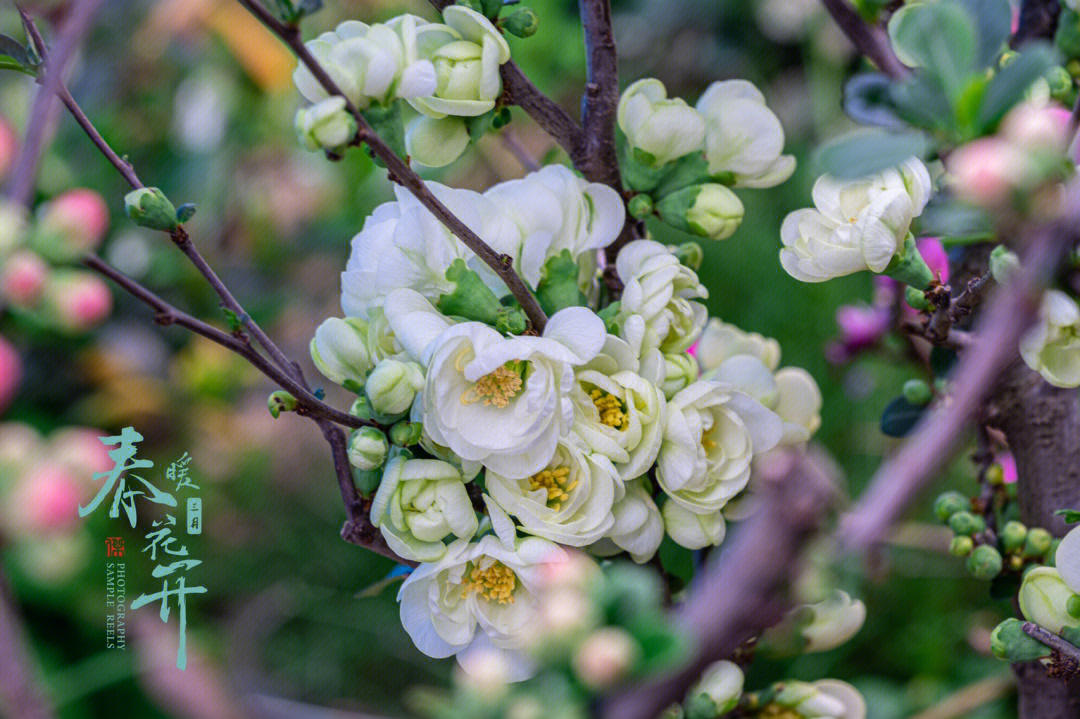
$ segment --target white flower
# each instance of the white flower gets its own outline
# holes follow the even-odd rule
[[[460,473],[454,466],[440,460],[410,459],[400,456],[391,460],[386,466],[371,508],[371,521],[374,526],[379,527],[390,548],[402,558],[424,562],[438,561],[446,552],[445,537],[452,535],[467,542],[477,531],[478,521]]]
[[[305,148],[311,151],[337,149],[348,143],[354,136],[357,128],[355,120],[345,109],[345,98],[338,96],[324,99],[306,108],[299,109],[296,114],[294,125]]]
[[[362,385],[373,364],[367,344],[367,323],[351,318],[329,318],[319,326],[310,344],[310,352],[315,365],[323,375],[337,384],[343,384],[348,380]]]
[[[1069,599],[1077,595],[1066,582],[1057,568],[1041,566],[1026,572],[1018,596],[1018,603],[1021,612],[1026,619],[1039,625],[1053,633],[1059,634],[1065,626],[1080,627],[1080,618],[1074,616],[1068,612]]]
[[[716,705],[718,714],[724,714],[735,708],[742,694],[744,683],[744,675],[738,665],[731,661],[723,660],[709,665],[704,671],[700,680],[688,693],[689,698],[705,693]]]
[[[605,538],[592,546],[590,550],[598,556],[609,556],[622,551],[628,552],[633,560],[639,564],[647,561],[654,556],[664,537],[664,524],[659,510],[640,479],[625,484],[625,495],[613,507],[614,524]]]
[[[705,120],[697,111],[678,98],[668,98],[664,85],[658,80],[649,78],[640,80],[630,85],[624,92],[619,103],[617,113],[618,125],[626,136],[630,146],[646,154],[653,165],[661,165],[701,149],[705,140]]]
[[[794,171],[796,163],[794,156],[782,154],[784,145],[784,131],[776,115],[766,106],[764,97],[757,87],[745,80],[715,81],[698,100],[696,108],[704,116],[706,124],[705,151],[710,175],[729,173],[733,176],[735,187],[766,188],[780,184],[789,178]]]
[[[494,535],[487,535],[474,544],[462,538],[449,545],[444,556],[438,562],[422,564],[405,581],[399,593],[402,624],[419,650],[430,657],[441,658],[456,655],[465,670],[469,670],[468,656],[476,652],[497,651],[502,655],[508,681],[524,680],[534,672],[533,666],[520,651],[529,626],[536,618],[536,596],[541,586],[546,563],[565,561],[566,552],[555,544],[537,537],[528,537],[516,541],[513,547],[506,546]]]
[[[544,469],[554,456],[558,440],[569,431],[574,411],[568,394],[573,381],[573,368],[591,360],[600,349],[606,336],[603,321],[585,307],[570,307],[549,318],[542,337],[525,336],[505,338],[486,324],[470,322],[454,325],[436,335],[438,319],[419,310],[399,317],[395,305],[421,304],[414,291],[398,290],[388,301],[388,317],[396,336],[413,356],[427,366],[427,379],[422,398],[424,428],[435,443],[446,447],[465,460],[478,461],[499,474],[514,479],[529,477]]]
[[[1032,369],[1040,373],[1046,381],[1058,387],[1069,388],[1080,386],[1080,309],[1076,301],[1061,291],[1049,290],[1044,295],[1038,322],[1020,341],[1020,353],[1025,363]]]
[[[722,382],[752,397],[777,414],[783,422],[783,435],[780,445],[799,444],[810,439],[820,426],[820,413],[822,398],[818,385],[810,374],[801,368],[793,367],[784,368],[774,373],[761,359],[752,355],[742,354],[727,358],[719,366],[703,375],[704,379]]]
[[[637,354],[627,342],[612,335],[606,335],[604,346],[594,358],[576,372],[570,396],[574,407],[573,432],[592,451],[607,456],[624,482],[644,475],[656,459],[662,437],[665,399],[658,386],[664,366],[658,351],[653,350],[644,363],[638,360]]]
[[[469,145],[470,137],[467,127],[461,119],[448,117],[439,119],[420,115],[409,123],[405,136],[406,152],[413,161],[428,167],[443,167],[453,162],[463,154]]]
[[[378,24],[369,25],[353,20],[342,22],[334,31],[324,33],[306,44],[307,48],[348,99],[358,107],[364,108],[373,103],[385,104],[395,98],[409,98],[431,94],[436,86],[435,70],[430,61],[418,57],[416,35],[428,23],[414,16],[407,15],[397,19],[394,25]],[[294,72],[293,79],[300,93],[312,103],[327,98],[327,92],[301,62]]]
[[[1080,527],[1075,527],[1062,539],[1056,552],[1054,564],[1063,579],[1072,591],[1080,593]]]
[[[717,318],[710,318],[707,323],[698,341],[694,353],[703,373],[716,369],[728,358],[738,355],[750,355],[758,358],[771,370],[775,371],[779,364],[781,351],[779,344],[775,339],[765,337],[759,334],[747,332],[731,324],[727,324]]]
[[[884,271],[898,251],[902,249],[913,218],[921,214],[930,196],[931,187],[929,175],[924,165],[915,157],[896,168],[860,180],[840,181],[826,175],[818,179],[813,188],[814,208],[797,210],[786,217],[780,231],[784,247],[780,252],[781,264],[792,277],[805,282],[818,282],[868,269],[877,273]]]
[[[382,465],[386,458],[389,448],[387,438],[382,431],[374,427],[363,427],[354,431],[350,437],[347,452],[350,464],[358,469],[365,471],[373,470]]]
[[[619,627],[604,627],[588,635],[574,654],[572,664],[576,675],[583,684],[595,690],[607,688],[615,684],[623,678],[638,659],[641,653],[640,646],[629,632]]]
[[[750,467],[753,456],[772,449],[781,440],[783,428],[780,418],[751,397],[718,382],[699,380],[677,394],[668,402],[666,427],[657,465],[657,481],[671,500],[694,512],[705,514],[718,510],[745,487],[750,477]]]
[[[801,633],[808,642],[803,651],[809,653],[828,651],[847,642],[861,629],[866,617],[866,608],[863,602],[852,598],[847,593],[837,590],[827,600],[811,605],[804,605],[804,609],[811,610],[813,617],[808,624],[801,627]]]
[[[636,240],[623,247],[616,260],[616,270],[625,287],[621,298],[620,317],[638,315],[645,321],[646,337],[642,346],[646,348],[659,347],[665,354],[687,350],[698,337],[707,319],[707,312],[703,304],[692,300],[699,298],[708,298],[708,294],[694,271],[682,264],[666,246],[652,240]]]
[[[408,411],[417,393],[424,386],[424,376],[421,367],[414,362],[403,362],[392,359],[385,359],[378,363],[368,377],[365,386],[365,392],[374,410],[380,414],[388,416],[400,415]]]
[[[594,543],[610,529],[614,522],[611,512],[612,504],[623,492],[622,483],[610,461],[602,455],[588,454],[567,441],[561,441],[553,458],[545,468],[533,475],[522,479],[510,479],[489,470],[486,475],[486,489],[496,503],[504,510],[518,519],[523,531],[569,546],[582,546]]]
[[[662,514],[666,532],[676,543],[688,549],[695,550],[710,546],[717,546],[722,543],[726,532],[725,519],[719,511],[703,514],[692,512],[675,501],[668,501],[663,505]]]
[[[802,719],[865,719],[867,710],[865,701],[859,692],[849,684],[835,679],[826,679],[811,683],[796,681],[785,681],[781,690],[774,700],[783,707],[794,709]]]

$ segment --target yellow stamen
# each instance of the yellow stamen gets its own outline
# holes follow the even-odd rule
[[[590,392],[590,397],[599,414],[601,424],[621,430],[627,429],[627,416],[619,399],[613,395],[596,388]]]
[[[532,490],[545,489],[547,493],[547,505],[558,512],[561,508],[561,502],[569,498],[569,493],[579,484],[577,479],[568,485],[569,467],[558,467],[553,469],[546,469],[528,478]]]
[[[461,403],[470,404],[483,399],[485,405],[494,405],[500,408],[506,407],[522,388],[523,382],[520,374],[505,366],[500,366],[490,373],[480,377],[476,383],[462,394]]]
[[[717,444],[711,437],[714,427],[703,433],[701,441],[702,447],[708,452],[715,448]]]
[[[501,563],[496,561],[483,570],[474,565],[467,575],[467,579],[463,583],[466,596],[475,592],[487,601],[495,601],[501,604],[512,604],[515,600],[513,593],[516,587],[516,576],[512,570]]]

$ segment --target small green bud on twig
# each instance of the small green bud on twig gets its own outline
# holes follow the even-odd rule
[[[295,397],[286,391],[280,390],[271,393],[268,399],[268,410],[275,419],[279,417],[281,412],[290,412],[296,410],[298,403]]]
[[[170,231],[176,228],[180,223],[177,214],[177,210],[160,189],[153,187],[144,187],[128,193],[125,197],[125,212],[136,224],[152,229],[164,231]]]
[[[500,21],[500,26],[507,32],[521,38],[525,38],[530,37],[538,31],[539,19],[538,15],[532,8],[526,7],[522,7],[511,13]]]

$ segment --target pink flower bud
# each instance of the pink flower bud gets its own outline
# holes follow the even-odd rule
[[[40,534],[69,526],[78,520],[78,507],[82,499],[81,487],[75,477],[62,465],[48,461],[35,466],[19,480],[5,509],[15,525],[33,534]]]
[[[6,409],[16,394],[22,377],[22,362],[16,348],[0,335],[0,412]]]
[[[0,177],[5,177],[10,169],[15,158],[17,150],[17,136],[8,121],[4,118],[0,116]]]
[[[1018,105],[1005,116],[998,134],[1016,146],[1022,151],[1041,150],[1063,152],[1067,141],[1067,129],[1070,113],[1063,108],[1051,105],[1040,106],[1030,102],[1026,102]]]
[[[949,275],[949,261],[947,253],[939,239],[935,237],[920,238],[916,243],[917,248],[933,274],[943,282],[947,282]]]
[[[49,266],[40,256],[29,250],[19,250],[7,258],[0,270],[0,296],[17,306],[27,308],[33,307],[40,297],[49,273]]]
[[[48,230],[62,235],[67,241],[71,248],[82,252],[96,249],[100,244],[110,224],[108,207],[100,194],[90,189],[78,188],[66,192],[58,196],[44,206],[41,216],[41,225]]]
[[[541,583],[545,590],[551,591],[561,588],[585,589],[599,574],[599,569],[595,562],[582,552],[576,551],[568,551],[557,559],[543,563],[541,567]]]
[[[582,644],[573,657],[574,670],[581,682],[590,688],[599,689],[610,687],[624,677],[637,659],[639,648],[634,639],[623,629],[608,627],[592,633]]]
[[[1005,483],[1015,483],[1018,478],[1018,472],[1016,462],[1014,457],[1009,451],[1000,455],[997,459],[1003,470],[1003,478]]]
[[[958,195],[968,201],[986,207],[994,207],[1008,201],[1014,188],[1025,182],[1031,171],[1030,165],[1024,154],[1009,142],[999,137],[984,137],[955,149],[946,161],[947,167],[952,176],[952,183]]]
[[[57,320],[61,327],[73,332],[87,331],[105,319],[112,309],[112,295],[103,281],[96,276],[88,273],[75,271],[62,274],[55,272],[46,289]]]

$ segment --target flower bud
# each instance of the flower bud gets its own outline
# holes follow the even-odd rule
[[[49,233],[61,236],[73,256],[83,253],[94,250],[99,246],[109,227],[110,219],[108,208],[102,196],[96,191],[84,188],[78,188],[63,193],[46,204],[41,212],[39,227]]]
[[[1025,633],[1022,628],[1023,623],[1014,617],[1001,622],[993,631],[991,635],[991,651],[997,658],[1014,662],[1022,662],[1031,661],[1050,655],[1050,649]]]
[[[358,469],[366,471],[375,469],[383,464],[387,456],[389,449],[387,439],[384,433],[375,427],[363,427],[354,431],[350,437],[347,452],[350,463]]]
[[[999,245],[990,253],[989,264],[990,271],[994,280],[1000,284],[1006,284],[1011,278],[1015,277],[1020,268],[1019,257],[1003,245]]]
[[[339,149],[348,144],[356,134],[357,126],[355,119],[346,109],[345,97],[333,96],[320,101],[308,107],[299,109],[295,117],[294,126],[304,147],[310,151]]]
[[[695,271],[700,270],[704,257],[704,253],[701,245],[696,242],[690,241],[681,244],[673,248],[673,253],[681,264]]]
[[[599,690],[613,685],[624,678],[639,656],[640,649],[633,637],[622,628],[608,627],[595,632],[585,639],[575,654],[572,662],[575,673],[580,681],[589,688]]]
[[[5,178],[15,158],[18,147],[18,139],[10,124],[6,119],[0,118],[0,178]]]
[[[19,250],[8,257],[0,268],[0,296],[13,305],[24,308],[31,308],[37,303],[45,286],[50,267],[40,256],[29,250]]]
[[[657,211],[663,221],[676,228],[699,236],[717,240],[726,239],[734,233],[741,223],[744,213],[743,205],[736,195],[728,188],[722,185],[711,183],[691,187],[669,194],[657,203]]]
[[[175,208],[161,190],[155,187],[145,187],[129,192],[125,197],[125,213],[138,225],[152,229],[164,231],[172,231],[179,225]]]
[[[367,323],[357,318],[330,318],[323,322],[317,330],[310,344],[310,350],[313,361],[321,373],[336,384],[344,385],[346,381],[350,381],[358,386],[364,383],[366,376],[372,365],[367,343]]]
[[[985,137],[966,144],[954,150],[949,156],[946,163],[954,188],[960,198],[983,207],[994,208],[1010,201],[1013,190],[1026,183],[1032,172],[1031,163],[1022,151],[1009,142],[999,137]]]
[[[268,399],[268,410],[275,419],[279,417],[280,413],[294,411],[297,406],[297,401],[295,397],[286,391],[279,390],[271,393]]]
[[[1029,530],[1024,543],[1023,556],[1027,558],[1035,558],[1045,556],[1049,551],[1053,537],[1047,530],[1039,527],[1036,527]]]
[[[718,511],[705,514],[695,514],[674,501],[667,501],[661,511],[666,532],[677,544],[692,550],[702,549],[707,546],[717,546],[722,542],[726,532],[726,525],[722,514]]]
[[[966,511],[954,513],[949,519],[948,522],[949,527],[958,535],[965,535],[970,536],[985,529],[985,521],[982,517]]]
[[[56,270],[49,276],[44,292],[44,300],[48,307],[51,315],[61,328],[71,332],[85,332],[102,322],[111,311],[113,302],[112,295],[107,285],[97,276],[89,273],[75,270]]]
[[[637,219],[644,219],[652,215],[655,209],[654,202],[651,196],[644,194],[636,194],[627,204],[627,210],[630,215]]]
[[[1003,560],[1001,554],[996,548],[989,545],[980,545],[973,550],[967,561],[967,568],[975,578],[982,580],[990,580],[999,575],[1003,567]]]
[[[1023,547],[1028,533],[1027,527],[1019,521],[1009,521],[1000,529],[999,536],[1003,549],[1007,552],[1015,552]]]
[[[1068,602],[1075,594],[1065,582],[1058,570],[1050,567],[1035,567],[1025,574],[1018,596],[1018,601],[1021,612],[1026,619],[1039,625],[1055,634],[1060,634],[1063,628],[1080,626],[1080,620],[1068,613]]]
[[[949,551],[953,556],[960,557],[966,557],[974,550],[974,540],[969,536],[954,536],[950,543]]]
[[[847,642],[862,628],[866,617],[866,608],[863,602],[853,598],[843,591],[836,590],[825,600],[806,607],[813,615],[809,623],[801,627],[801,633],[808,643],[802,650],[808,653],[828,651]]]
[[[735,708],[742,694],[744,683],[744,675],[738,665],[730,661],[722,660],[709,665],[705,670],[700,680],[689,692],[689,696],[704,694],[716,704],[716,715],[727,713]]]
[[[967,511],[971,509],[971,502],[969,498],[962,494],[956,491],[950,491],[942,494],[935,500],[934,507],[934,512],[942,522],[947,522],[953,514],[963,511]]]
[[[910,404],[918,406],[925,406],[931,402],[933,395],[932,390],[925,381],[917,379],[910,379],[903,385],[902,392],[903,396]]]
[[[698,379],[699,373],[699,367],[695,358],[686,353],[664,354],[666,375],[660,387],[668,399],[672,397],[679,391]]]
[[[390,359],[383,359],[374,369],[369,376],[365,385],[366,394],[376,412],[386,416],[400,415],[408,411],[418,391],[424,386],[424,372],[418,364]]]
[[[513,35],[522,38],[530,37],[535,34],[538,29],[539,21],[538,15],[532,8],[526,7],[522,7],[507,16],[501,20],[500,24],[502,28]]]
[[[658,167],[693,152],[703,149],[705,134],[705,120],[697,111],[678,98],[668,98],[666,89],[660,81],[655,79],[644,79],[631,84],[624,92],[619,103],[617,115],[618,125],[626,136],[629,145],[634,151],[634,157],[653,167]]]
[[[414,445],[418,443],[423,435],[423,426],[421,422],[415,422],[402,420],[392,426],[390,432],[390,439],[393,444],[400,447],[406,447]]]

